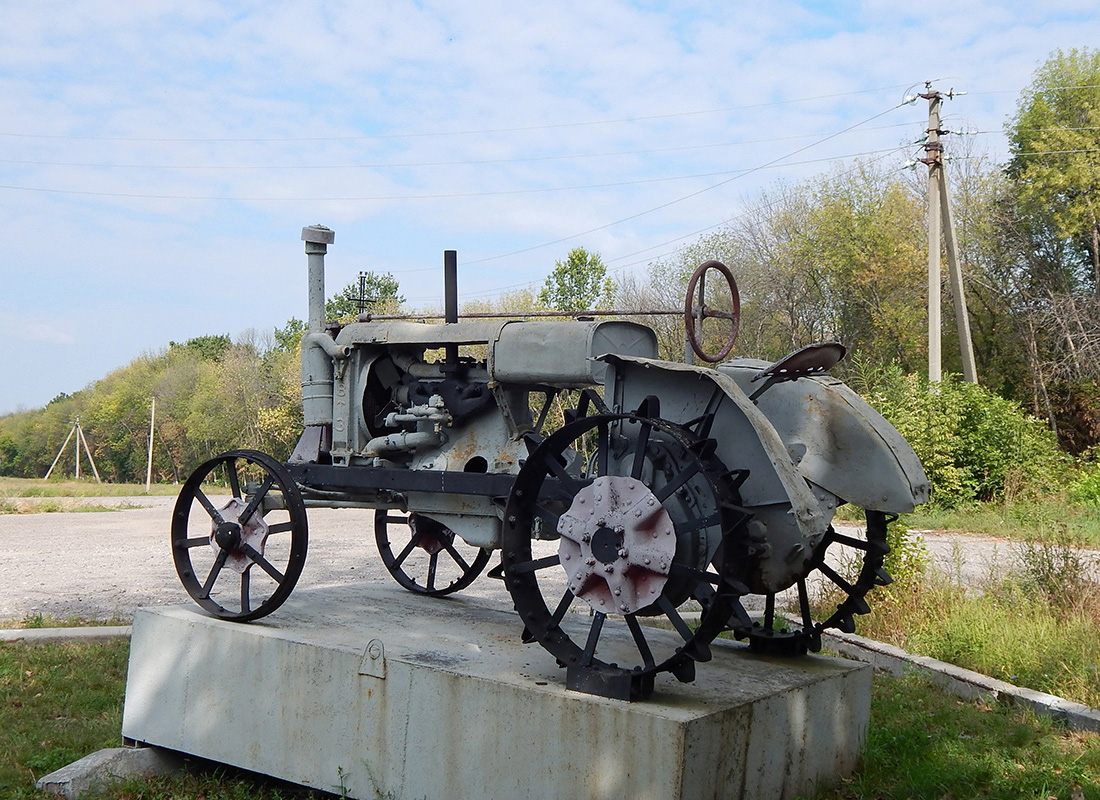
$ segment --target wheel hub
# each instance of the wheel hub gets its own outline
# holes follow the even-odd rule
[[[412,513],[409,518],[411,527],[416,538],[416,546],[431,555],[437,554],[445,549],[447,545],[452,543],[454,534],[435,520],[420,517],[417,513]]]
[[[234,497],[219,510],[222,522],[213,521],[209,544],[215,549],[229,551],[224,566],[242,574],[251,567],[254,562],[243,550],[246,544],[261,554],[270,528],[259,513],[253,513],[242,525],[239,518],[247,506],[242,498]]]
[[[622,476],[601,476],[576,494],[569,509],[559,520],[559,558],[567,574],[570,590],[598,612],[631,614],[654,603],[665,586],[676,551],[675,527],[671,518],[655,495],[639,480]]]

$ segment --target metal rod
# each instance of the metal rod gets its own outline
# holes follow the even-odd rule
[[[457,250],[444,250],[444,276],[445,310],[444,318],[446,323],[454,323],[458,321],[458,298],[457,275]]]
[[[445,324],[458,323],[457,255],[456,250],[444,250],[444,292]],[[445,362],[452,370],[457,368],[459,360],[458,344],[448,344],[445,348]]]
[[[593,310],[580,312],[542,311],[516,312],[480,312],[463,314],[463,319],[506,319],[529,318],[571,318],[596,317],[633,317],[656,316],[679,316],[684,313],[680,310],[644,310],[632,311],[610,310]],[[403,320],[447,320],[447,314],[435,314],[377,315],[370,315],[370,321]]]

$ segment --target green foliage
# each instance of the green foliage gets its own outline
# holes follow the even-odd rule
[[[550,308],[567,312],[590,310],[610,307],[614,294],[614,286],[598,253],[589,253],[583,248],[578,247],[570,251],[565,260],[558,260],[538,296],[540,301]]]
[[[974,384],[966,383],[951,375],[932,387],[923,376],[903,375],[896,365],[857,376],[856,388],[892,423],[916,451],[932,484],[932,502],[947,508],[975,501],[1002,500],[1022,492],[1036,493],[1061,488],[1065,479],[1069,459],[1059,450],[1055,438],[1040,421],[1024,413],[1018,405]]]
[[[229,335],[209,335],[193,338],[182,344],[170,341],[169,348],[182,348],[193,352],[201,359],[205,361],[220,361],[229,349],[232,343]]]
[[[1100,506],[1100,460],[1080,470],[1075,479],[1071,481],[1067,489],[1069,499],[1075,502],[1092,506]]]
[[[354,321],[360,312],[360,299],[363,298],[363,307],[367,313],[380,313],[382,309],[394,310],[406,300],[399,293],[399,282],[389,273],[380,274],[370,271],[360,273],[359,278],[351,282],[339,292],[328,299],[325,308],[326,319],[344,322]]]
[[[1084,236],[1083,249],[1095,249],[1093,235],[1100,220],[1100,165],[1094,156],[1100,145],[1100,50],[1084,49],[1056,50],[1036,72],[1031,85],[1024,93],[1008,131],[1013,155],[1008,171],[1027,210],[1033,214],[1050,218],[1060,235],[1068,239]]]
[[[276,348],[285,352],[297,353],[302,337],[308,328],[307,323],[292,316],[282,328],[276,327],[273,334],[276,342]]]
[[[111,373],[83,391],[43,409],[0,417],[0,475],[30,478],[44,475],[71,427],[73,417],[79,416],[101,476],[107,481],[145,483],[151,399],[156,396],[153,480],[181,481],[200,463],[216,453],[237,447],[252,447],[286,458],[301,431],[300,382],[297,351],[276,349],[263,353],[246,337],[224,347],[224,337],[200,337],[156,355],[146,355]],[[71,455],[63,457],[54,475],[72,474]]]

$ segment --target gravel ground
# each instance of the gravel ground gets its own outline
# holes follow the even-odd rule
[[[176,577],[169,546],[169,525],[174,497],[138,497],[134,498],[96,498],[98,504],[142,505],[114,512],[62,512],[0,516],[0,625],[35,614],[65,617],[130,620],[137,606],[191,603]],[[365,580],[390,581],[373,542],[373,512],[354,509],[309,509],[309,552],[299,586],[331,585]],[[989,574],[1000,574],[1017,564],[1018,546],[1006,540],[925,532],[923,538],[938,567],[968,585],[979,585]],[[463,593],[510,603],[503,583],[482,576]],[[499,562],[495,555],[489,565]]]
[[[140,498],[98,498],[103,504],[131,502],[145,507],[111,512],[65,512],[0,515],[0,624],[38,613],[60,618],[75,617],[130,620],[138,606],[191,603],[174,570],[169,542],[170,522],[174,497]],[[376,551],[373,535],[373,512],[355,509],[310,509],[308,556],[298,586],[316,586],[366,580],[391,581]],[[480,577],[465,593],[508,599],[502,583]]]

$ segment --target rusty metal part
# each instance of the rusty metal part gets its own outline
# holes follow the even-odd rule
[[[728,357],[732,350],[738,334],[740,311],[740,298],[736,283],[731,271],[722,262],[711,260],[703,263],[694,271],[689,281],[685,299],[684,322],[689,344],[696,355],[708,363],[716,363]],[[711,271],[717,272],[725,279],[730,297],[730,311],[720,310],[707,305],[705,298],[706,274]],[[716,354],[706,351],[703,344],[703,323],[707,318],[728,319],[731,325],[730,332],[720,350]]]
[[[794,380],[799,378],[822,374],[830,369],[844,357],[847,351],[842,344],[835,342],[824,342],[805,346],[791,353],[753,375],[750,382],[766,379],[765,383],[752,394],[749,399],[754,401],[768,389],[777,383]]]
[[[577,492],[569,509],[558,521],[557,529],[560,535],[559,556],[570,580],[569,589],[596,611],[607,613],[635,613],[654,602],[664,588],[676,551],[675,526],[668,512],[643,482],[628,476],[601,476]]]

